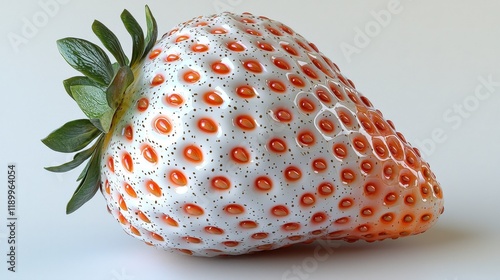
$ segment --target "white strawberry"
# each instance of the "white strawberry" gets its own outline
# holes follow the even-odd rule
[[[129,62],[115,36],[100,22],[94,22],[93,30],[118,62],[113,65],[99,47],[85,40],[69,38],[58,41],[60,52],[71,65],[86,76],[67,79],[64,86],[90,119],[69,122],[42,141],[53,150],[64,152],[78,152],[72,162],[47,169],[57,172],[70,170],[90,158],[80,177],[81,183],[68,205],[67,212],[71,213],[91,198],[100,187],[111,213],[129,234],[155,246],[194,255],[209,256],[224,254],[241,254],[280,247],[317,238],[373,241],[421,233],[434,224],[443,210],[442,192],[429,166],[395,128],[340,72],[338,68],[311,43],[282,23],[246,13],[241,15],[226,13],[193,19],[177,26],[156,42],[156,22],[146,6],[148,31],[145,39],[138,24],[126,10],[121,17],[133,40],[133,53]]]

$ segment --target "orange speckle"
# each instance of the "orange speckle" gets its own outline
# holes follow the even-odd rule
[[[295,231],[300,229],[300,225],[299,223],[295,223],[291,222],[293,223],[288,223],[283,225],[282,228],[285,231]]]
[[[203,118],[198,121],[198,128],[203,131],[207,133],[215,133],[218,131],[218,127],[216,123],[212,120],[207,118]]]
[[[130,224],[129,223],[126,218],[121,214],[123,213],[118,213],[118,220],[119,220],[121,224],[126,225]]]
[[[319,78],[316,72],[311,68],[307,66],[301,66],[302,70],[309,78],[313,79],[317,79]]]
[[[342,182],[345,184],[350,184],[354,182],[356,178],[355,172],[349,169],[344,169],[346,170],[342,170],[341,173]]]
[[[145,182],[146,188],[146,190],[150,193],[156,196],[157,197],[161,197],[162,195],[162,190],[160,186],[154,181],[153,180],[149,180]]]
[[[284,140],[275,138],[270,141],[268,146],[271,151],[277,153],[282,153],[287,151],[287,146],[285,141]]]
[[[228,49],[233,50],[231,51],[241,52],[246,50],[246,49],[240,42],[232,41],[234,42],[230,42],[226,45]]]
[[[323,132],[328,134],[334,132],[335,128],[335,126],[330,120],[326,119],[321,119],[319,122],[319,127]]]
[[[184,211],[189,215],[196,216],[200,216],[204,214],[204,210],[199,206],[194,204],[185,204],[184,207]]]
[[[125,183],[124,186],[125,191],[130,197],[137,198],[137,195],[135,191],[132,186],[131,186],[127,183]]]
[[[248,27],[245,31],[249,34],[256,36],[261,36],[261,33],[259,31],[249,28]]]
[[[356,136],[353,139],[353,148],[357,151],[361,153],[364,153],[368,147],[369,145],[365,137],[361,134]]]
[[[118,198],[118,202],[121,209],[125,211],[128,211],[128,209],[125,201],[121,195],[119,195]]]
[[[132,226],[130,226],[130,229],[131,233],[137,236],[141,236],[141,235],[138,229]]]
[[[294,56],[297,56],[298,54],[297,50],[290,45],[291,44],[286,43],[282,43],[280,44],[283,49],[290,54]]]
[[[245,212],[245,208],[241,205],[237,204],[230,204],[223,208],[226,213],[236,215],[241,214]]]
[[[155,49],[151,51],[149,55],[149,59],[156,59],[154,58],[158,57],[159,53],[160,55],[162,51],[161,49]]]
[[[287,26],[283,24],[280,27],[283,31],[291,35],[295,34],[294,33],[292,29]]]
[[[255,89],[254,91],[253,87],[246,85],[242,86],[241,86],[236,89],[236,92],[239,97],[246,98],[251,98],[255,96],[256,96]]]
[[[252,221],[248,221],[250,220],[246,221],[243,221],[239,223],[239,225],[241,228],[248,229],[257,228],[258,224],[256,222]]]
[[[176,93],[172,93],[174,94],[169,94],[166,98],[166,102],[171,105],[177,107],[182,105],[184,101],[181,95],[180,95]]]
[[[325,222],[328,218],[327,214],[322,212],[317,212],[319,213],[315,213],[311,218],[311,222],[314,223],[320,223]]]
[[[216,176],[211,180],[211,184],[213,188],[220,190],[226,190],[230,188],[231,187],[231,183],[228,178],[227,178],[223,176]]]
[[[273,62],[278,68],[285,70],[290,70],[291,68],[287,61],[281,58],[275,58],[274,57]]]
[[[341,160],[342,159],[346,158],[348,154],[346,145],[342,143],[337,143],[333,145],[333,153],[337,158]]]
[[[258,240],[267,238],[269,234],[264,232],[258,232],[260,233],[256,233],[252,234],[251,238],[254,239]]]
[[[254,60],[248,60],[243,62],[243,67],[250,72],[257,73],[261,73],[263,70],[262,66],[258,61]]]
[[[107,166],[109,170],[113,173],[115,172],[114,164],[114,160],[112,156],[109,156],[107,162]]]
[[[304,131],[306,132],[302,132],[298,135],[297,139],[300,145],[305,146],[311,146],[315,143],[315,139],[314,135],[310,132],[308,131]]]
[[[376,194],[378,189],[379,189],[376,183],[372,182],[366,182],[364,188],[364,193],[368,196]]]
[[[173,62],[179,60],[180,58],[180,56],[176,54],[169,54],[165,59],[165,61],[169,62]]]
[[[332,92],[336,97],[338,99],[341,101],[343,101],[345,99],[343,94],[340,89],[339,86],[333,83],[330,83],[329,86]]]
[[[141,211],[137,211],[136,214],[139,218],[140,219],[145,222],[147,223],[151,223],[150,219]]]
[[[288,167],[284,170],[284,175],[287,180],[292,181],[296,181],[300,179],[302,175],[302,173],[300,169],[296,167],[292,166]]]
[[[183,80],[188,83],[195,83],[199,81],[201,77],[201,76],[197,71],[191,70],[186,72],[185,72],[183,76]]]
[[[185,35],[181,35],[177,37],[175,41],[175,42],[179,42],[184,41],[189,39],[189,36]]]
[[[374,164],[369,160],[364,160],[360,163],[361,171],[367,175],[371,174],[372,170],[373,170]]]
[[[137,102],[137,109],[141,112],[143,112],[147,110],[149,106],[149,101],[148,99],[144,97],[145,98],[140,98]]]
[[[185,158],[193,162],[198,163],[202,162],[203,160],[203,153],[199,147],[193,145],[189,145],[191,146],[187,146],[184,150],[184,154]]]
[[[277,109],[275,116],[276,114],[276,119],[281,122],[290,122],[292,119],[292,114],[286,109],[279,109],[278,111]]]
[[[346,199],[342,199],[339,203],[339,208],[343,210],[346,209],[347,209],[353,206],[354,205],[354,201],[353,200],[349,198],[344,198]]]
[[[237,126],[244,130],[253,130],[256,126],[255,120],[250,116],[248,115],[243,115],[236,117],[235,122]]]
[[[162,220],[167,224],[174,227],[178,227],[178,222],[174,220],[174,219],[167,215],[163,215]]]
[[[172,183],[178,186],[186,186],[188,181],[187,180],[187,179],[181,170],[175,170],[171,172],[169,177]]]
[[[209,233],[210,234],[220,235],[224,234],[224,230],[220,228],[213,226],[208,226],[204,228],[205,232]]]
[[[263,50],[268,51],[274,51],[274,47],[270,44],[266,42],[262,41],[257,41],[256,43],[257,47],[258,47]]]
[[[151,84],[153,86],[157,86],[163,83],[164,83],[165,79],[163,75],[162,74],[158,74],[152,79]]]
[[[208,91],[210,92],[206,92],[203,96],[204,101],[210,106],[221,106],[224,102],[223,98],[220,95],[220,94],[214,91]]]
[[[283,34],[278,30],[270,26],[267,26],[266,29],[272,34],[278,36],[282,36]]]
[[[345,224],[350,222],[348,221],[350,221],[348,217],[343,217],[338,219],[333,223],[340,224]]]
[[[280,81],[276,80],[272,80],[268,82],[268,84],[271,89],[272,90],[278,93],[284,93],[286,90],[286,86]]]
[[[295,86],[301,88],[302,88],[306,85],[303,79],[296,75],[290,75],[288,78],[291,83]]]
[[[279,217],[284,217],[288,215],[289,215],[289,211],[287,207],[283,205],[280,205],[273,207],[271,210],[272,215]]]
[[[221,27],[215,27],[217,28],[213,28],[210,32],[212,34],[225,34],[229,32],[225,29]]]
[[[133,160],[130,154],[126,152],[124,152],[121,159],[122,159],[122,164],[125,169],[130,172],[133,172]]]
[[[217,74],[224,75],[226,75],[230,73],[231,71],[230,67],[225,64],[226,63],[220,62],[216,62],[211,65],[211,67],[212,71]]]
[[[317,173],[325,171],[328,167],[326,160],[322,159],[314,159],[312,163],[313,170]]]
[[[325,182],[323,183],[321,183],[318,187],[318,193],[322,196],[329,196],[333,194],[335,188],[334,187],[331,183]]]
[[[107,179],[105,182],[105,192],[109,195],[111,194],[110,185],[109,181]]]
[[[209,47],[207,45],[203,44],[196,43],[198,44],[195,44],[191,46],[191,50],[195,52],[205,52],[209,50]]]
[[[267,178],[269,177],[262,176],[260,177],[258,177],[255,181],[255,185],[258,190],[264,191],[268,191],[273,188],[272,187],[273,185],[271,179]]]
[[[177,249],[177,251],[186,255],[192,255],[194,254],[193,251],[186,249]]]
[[[248,18],[245,18],[241,19],[241,22],[246,23],[254,23],[256,22],[252,19]]]
[[[190,236],[186,236],[182,238],[182,239],[188,243],[198,244],[202,243],[202,240],[199,238],[194,237]]]
[[[372,216],[374,212],[373,212],[372,208],[367,207],[362,209],[361,208],[360,214],[361,212],[361,215],[366,217],[367,216]]]
[[[311,193],[307,193],[303,195],[302,195],[300,199],[300,201],[301,205],[307,207],[311,206],[315,204],[316,200],[315,196]]]
[[[158,161],[158,156],[154,148],[149,145],[145,144],[142,149],[142,154],[143,156],[148,162],[156,164]]]
[[[290,240],[293,241],[297,241],[303,238],[304,237],[300,235],[296,235],[294,236],[290,236],[286,238]]]
[[[169,134],[172,130],[172,125],[170,121],[165,117],[163,116],[159,116],[161,117],[157,117],[154,121],[154,127],[157,132],[163,134]]]
[[[133,129],[131,125],[126,125],[128,126],[125,126],[122,132],[122,134],[126,139],[130,141],[133,140]]]
[[[298,103],[298,104],[302,111],[303,111],[306,113],[311,113],[315,111],[316,109],[316,107],[313,101],[308,98],[301,98]]]
[[[394,204],[397,200],[398,198],[397,194],[396,194],[392,192],[390,193],[389,193],[385,196],[384,201],[385,204],[388,205]]]
[[[250,157],[249,154],[244,148],[240,147],[237,147],[231,150],[231,156],[234,161],[238,163],[247,163],[250,161]]]
[[[235,241],[226,241],[221,244],[225,245],[227,247],[235,247],[239,245],[239,242]]]
[[[163,242],[164,240],[164,238],[160,235],[153,232],[151,232],[151,237],[156,240],[159,241]]]
[[[326,90],[321,89],[317,89],[319,90],[316,90],[316,95],[321,102],[328,104],[332,102],[332,101],[329,94]]]

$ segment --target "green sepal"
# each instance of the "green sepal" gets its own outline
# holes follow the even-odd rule
[[[70,121],[51,133],[45,138],[41,140],[46,146],[55,151],[66,153],[76,152],[81,150],[84,148],[98,136],[102,133],[87,119],[80,119],[78,120]]]
[[[84,204],[90,200],[96,193],[99,188],[100,182],[100,151],[96,150],[93,154],[89,162],[88,169],[85,176],[74,193],[67,205],[66,210],[66,214],[70,214],[77,210]],[[99,142],[101,142],[103,138],[99,138]]]
[[[75,154],[72,160],[58,166],[45,167],[46,170],[53,172],[60,173],[69,171],[79,166],[89,158],[93,153],[96,149],[98,141],[93,146],[85,150]]]
[[[77,85],[69,87],[71,91],[75,100],[83,112],[98,129],[105,133],[109,131],[114,113],[115,110],[109,107],[107,101],[106,92],[101,89],[97,87],[85,85]]]
[[[130,62],[131,67],[135,65],[142,57],[144,53],[145,47],[144,36],[142,28],[132,15],[126,10],[124,10],[121,15],[122,21],[125,27],[132,38],[132,56]]]
[[[98,46],[90,42],[83,39],[73,38],[65,38],[57,41],[57,45],[60,53],[67,62],[69,64],[75,69],[91,79],[103,85],[107,86],[111,81],[113,77],[113,71],[111,62],[105,52]]]
[[[92,25],[92,30],[100,40],[106,48],[115,58],[120,66],[128,65],[128,59],[124,53],[122,46],[115,34],[103,24],[96,19]]]
[[[156,21],[149,7],[146,5],[145,9],[146,11],[147,34],[145,40],[146,44],[142,58],[144,58],[149,52],[153,47],[156,42],[158,34],[157,22]]]
[[[63,81],[63,85],[66,91],[70,97],[74,99],[73,94],[70,89],[71,86],[78,85],[85,85],[98,87],[104,89],[102,86],[89,78],[85,76],[74,76]]]
[[[129,66],[124,66],[119,68],[112,82],[109,86],[106,92],[107,102],[108,106],[113,110],[115,110],[121,102],[123,98],[123,94],[130,84],[133,82],[134,78],[133,72],[131,70]]]

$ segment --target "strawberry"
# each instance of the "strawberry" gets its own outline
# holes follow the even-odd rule
[[[69,122],[42,140],[51,149],[62,152],[76,152],[73,161],[46,169],[56,172],[66,172],[88,161],[79,178],[80,184],[67,206],[67,214],[75,211],[100,190],[107,202],[108,209],[126,232],[150,245],[197,256],[233,255],[271,249],[319,238],[351,241],[360,240],[373,241],[422,233],[432,226],[443,211],[442,190],[428,164],[371,102],[355,88],[353,82],[344,77],[337,66],[320,52],[316,46],[280,22],[246,13],[240,15],[228,13],[196,18],[178,25],[157,41],[156,21],[146,5],[147,32],[145,37],[137,21],[125,10],[120,17],[132,38],[132,58],[126,57],[116,36],[100,22],[94,21],[93,30],[117,62],[113,64],[100,46],[82,39],[66,38],[58,41],[59,52],[71,66],[83,74],[63,81],[65,88],[88,118]]]

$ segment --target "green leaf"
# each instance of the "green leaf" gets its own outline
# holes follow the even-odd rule
[[[65,172],[69,171],[77,167],[90,157],[95,150],[97,145],[93,145],[92,147],[76,154],[75,155],[72,160],[59,166],[45,167],[46,170],[53,172],[59,172],[57,173]]]
[[[49,134],[46,138],[42,139],[42,142],[51,149],[55,151],[67,153],[76,152],[81,150],[85,147],[101,133],[88,119],[80,119],[78,120],[70,121],[58,129]]]
[[[105,133],[107,133],[109,130],[114,112],[114,110],[108,106],[106,92],[99,88],[93,86],[81,85],[76,85],[69,87],[72,93],[75,100],[81,109],[94,125],[96,125],[99,129]]]
[[[65,60],[75,69],[79,71],[93,80],[103,85],[108,85],[113,77],[113,72],[111,63],[105,52],[98,46],[86,40],[75,38],[65,38],[57,41],[57,44],[59,51]]]
[[[130,63],[130,66],[134,66],[142,57],[144,52],[144,37],[143,30],[133,16],[126,10],[124,10],[121,15],[122,21],[125,27],[132,38],[132,47],[133,45],[132,55]]]
[[[128,59],[124,53],[121,44],[115,34],[103,24],[96,19],[92,25],[92,29],[94,33],[95,33],[102,43],[106,48],[116,59],[120,66],[124,66],[128,64]]]
[[[70,214],[78,209],[92,198],[96,193],[99,188],[100,182],[100,152],[96,151],[93,154],[89,164],[89,167],[85,176],[71,198],[67,205],[66,210],[66,214]]]
[[[107,98],[107,102],[108,106],[114,110],[116,109],[123,99],[123,95],[128,86],[133,82],[134,78],[133,72],[131,70],[129,66],[124,66],[119,69],[112,82],[108,88],[106,92]]]
[[[158,34],[157,23],[151,12],[150,8],[146,5],[145,9],[146,11],[147,34],[145,41],[146,45],[144,50],[143,59],[145,55],[146,56],[153,47],[156,42]]]
[[[98,87],[102,86],[89,78],[85,76],[74,76],[63,81],[63,85],[66,91],[70,96],[70,97],[74,99],[73,95],[70,89],[71,86],[78,85],[86,85]]]

